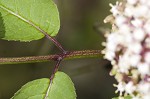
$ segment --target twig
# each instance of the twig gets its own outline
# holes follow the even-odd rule
[[[30,63],[43,62],[47,62],[51,60],[52,60],[56,61],[60,56],[63,57],[64,60],[74,59],[83,58],[98,57],[102,57],[101,52],[100,50],[85,50],[83,51],[74,51],[68,52],[65,54],[66,53],[52,55],[40,56],[34,56],[24,57],[8,58],[0,58],[0,64],[13,64],[26,63]]]

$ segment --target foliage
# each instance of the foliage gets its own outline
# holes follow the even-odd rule
[[[70,78],[69,77],[69,76],[62,72],[57,72],[55,75],[55,76],[53,80],[52,84],[50,84],[50,80],[47,78],[38,79],[33,81],[29,82],[26,84],[16,93],[15,94],[12,98],[13,99],[28,99],[26,98],[31,99],[76,99],[76,95],[74,86]]]
[[[45,36],[47,36],[51,38],[51,36],[55,36],[57,34],[60,27],[59,15],[58,10],[56,6],[52,0],[0,0],[0,25],[1,23],[0,30],[0,38],[7,40],[24,41],[28,41],[37,40],[42,38]],[[76,99],[76,95],[74,86],[70,78],[65,73],[56,71],[51,75],[55,75],[54,76],[51,80],[47,78],[37,79],[39,80],[32,81],[23,86],[12,98],[13,99],[27,99],[25,98],[32,99]]]
[[[43,38],[45,34],[52,35],[50,36],[54,36],[57,34],[60,27],[60,24],[58,10],[56,6],[52,0],[0,0],[0,6],[1,18],[2,16],[1,22],[3,22],[4,27],[0,27],[0,30],[4,30],[2,31],[0,31],[0,36],[2,39],[20,41],[28,41],[37,40]],[[6,29],[1,29],[4,28]]]

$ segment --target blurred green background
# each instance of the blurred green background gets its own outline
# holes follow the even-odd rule
[[[115,0],[55,0],[59,10],[60,14],[61,24],[61,28],[59,33],[56,38],[64,47],[67,50],[73,51],[74,50],[97,49],[102,49],[101,43],[104,39],[102,32],[97,31],[99,27],[108,27],[103,23],[103,19],[110,14],[109,12],[110,6],[109,8],[109,3],[115,2]],[[77,99],[110,99],[116,95],[114,94],[115,88],[112,86],[115,82],[114,78],[109,75],[110,68],[108,68],[109,62],[100,58],[96,58],[92,59],[79,59],[64,61],[61,64],[60,70],[68,74],[72,79],[75,85],[77,93]],[[50,77],[53,68],[55,63],[53,62],[49,62],[45,63],[22,64],[12,65],[0,65],[0,99],[8,99],[23,85],[27,82],[36,79],[44,77]],[[10,42],[2,40],[0,40],[0,57],[12,57],[29,56],[46,55],[50,54],[59,53],[59,51],[51,42],[44,38],[40,40],[27,43],[19,42],[13,42],[15,41]]]

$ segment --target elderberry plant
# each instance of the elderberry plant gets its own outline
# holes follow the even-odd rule
[[[60,23],[59,14],[57,7],[52,0],[0,0],[0,38],[4,40],[26,42],[42,39],[44,37],[53,42],[61,52],[58,54],[42,56],[35,56],[12,58],[0,58],[0,64],[15,64],[24,63],[47,62],[51,60],[56,62],[54,70],[49,78],[43,78],[32,81],[26,84],[19,90],[14,94],[11,99],[75,99],[77,98],[75,90],[74,85],[69,76],[63,72],[59,71],[59,68],[61,61],[66,60],[77,58],[97,57],[101,57],[101,50],[67,51],[55,38],[58,32],[60,27]],[[150,39],[150,28],[149,30],[150,22],[150,0],[121,0],[114,5],[110,4],[112,14],[107,17],[104,21],[105,23],[110,22],[112,26],[112,30],[107,32],[105,35],[106,37],[106,42],[102,44],[106,47],[102,52],[104,54],[104,58],[112,62],[113,67],[110,73],[112,75],[114,75],[118,83],[113,86],[117,87],[116,92],[119,92],[119,97],[112,99],[150,99],[150,45],[149,47]]]

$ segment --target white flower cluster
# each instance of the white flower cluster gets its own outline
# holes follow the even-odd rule
[[[104,22],[108,22],[108,21],[112,23],[112,29],[111,33],[105,35],[107,39],[105,45],[106,47],[103,52],[105,55],[104,57],[112,62],[113,68],[111,72],[111,74],[115,75],[116,80],[118,81],[118,85],[114,85],[117,87],[117,92],[121,93],[120,94],[120,98],[122,96],[130,95],[133,99],[150,99],[150,0],[123,0],[122,2],[118,2],[114,5],[110,4],[111,8],[112,15],[108,16]]]

